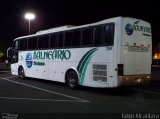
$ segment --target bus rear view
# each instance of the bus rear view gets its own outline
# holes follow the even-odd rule
[[[123,70],[120,77],[121,85],[128,85],[143,84],[149,82],[151,78],[150,76],[151,74],[152,53],[152,42],[151,27],[149,23],[142,20],[131,18],[122,18],[121,24],[122,26],[122,33],[121,37],[122,45],[121,49],[122,53],[121,57],[122,61],[122,63],[119,67]]]

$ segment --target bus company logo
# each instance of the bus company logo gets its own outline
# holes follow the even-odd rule
[[[125,30],[127,35],[132,35],[133,33],[133,27],[129,22],[127,25],[126,23]]]
[[[129,23],[126,24],[125,29],[127,35],[132,35],[133,34],[133,30],[134,31],[142,32],[142,35],[147,36],[151,36],[151,27],[145,26],[139,24],[140,22],[141,21],[137,21],[133,23],[133,25]]]
[[[33,63],[32,58],[32,54],[31,53],[27,53],[26,58],[26,66],[29,68],[31,68]]]

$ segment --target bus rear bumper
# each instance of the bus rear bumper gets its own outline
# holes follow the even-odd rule
[[[121,84],[119,85],[137,85],[149,83],[151,79],[151,75],[126,75],[124,76],[120,76],[120,80]]]

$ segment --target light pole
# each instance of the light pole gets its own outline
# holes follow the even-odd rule
[[[31,13],[26,13],[25,15],[25,19],[29,20],[29,35],[30,33],[30,24],[31,20],[35,19],[35,14]]]

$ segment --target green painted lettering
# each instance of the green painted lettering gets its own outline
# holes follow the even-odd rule
[[[43,51],[45,52],[41,51],[35,51],[33,54],[33,59],[36,60],[41,60],[45,59],[52,60],[58,59],[62,60],[66,59],[67,60],[71,58],[71,52],[68,50],[55,50],[51,51]]]

